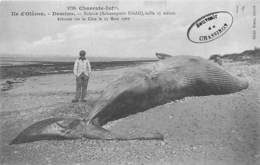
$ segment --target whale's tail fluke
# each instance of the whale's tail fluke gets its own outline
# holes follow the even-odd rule
[[[81,139],[85,139],[108,140],[163,140],[163,136],[159,133],[150,134],[142,136],[125,136],[119,135],[112,133],[108,130],[105,129],[100,126],[97,126],[91,123],[86,123],[84,120],[72,118],[49,118],[33,124],[27,128],[22,131],[18,136],[9,143],[10,145],[15,144],[27,143],[36,141],[45,140],[58,140]]]
[[[42,140],[57,140],[76,139],[80,137],[75,136],[69,136],[69,130],[73,129],[74,128],[80,123],[80,119],[68,118],[50,118],[35,123],[25,129],[14,139],[9,143],[10,145],[15,144],[25,143],[37,141]]]

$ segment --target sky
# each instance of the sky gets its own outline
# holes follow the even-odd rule
[[[257,47],[260,47],[260,27],[256,33],[256,39],[252,39],[253,23],[253,5],[256,5],[256,10],[260,12],[260,3],[255,0],[211,0],[210,3],[206,0],[198,0],[194,1],[190,0],[134,0],[90,1],[44,1],[0,1],[0,55],[7,55],[28,56],[32,57],[51,56],[59,57],[66,56],[78,56],[78,52],[82,49],[86,50],[88,56],[109,57],[154,57],[156,52],[160,52],[175,55],[192,55],[201,56],[206,58],[213,54],[218,54],[237,53]],[[57,21],[57,17],[47,16],[43,17],[35,16],[11,16],[10,13],[14,11],[19,13],[25,11],[44,12],[46,13],[54,11],[59,12],[68,12],[67,6],[92,6],[98,5],[103,6],[112,4],[117,7],[121,11],[166,11],[175,12],[175,15],[161,16],[130,16],[130,21],[100,21]],[[187,30],[192,23],[202,16],[215,11],[229,11],[233,16],[233,23],[229,31],[219,38],[209,43],[194,43],[188,40],[187,35]],[[260,26],[260,22],[256,19],[256,27]],[[257,14],[256,18],[260,18]]]

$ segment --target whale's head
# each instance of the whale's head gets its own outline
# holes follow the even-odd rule
[[[156,55],[160,60],[153,66],[158,74],[158,78],[162,82],[171,82],[173,88],[175,86],[180,87],[191,86],[192,91],[198,86],[203,86],[204,84],[204,89],[200,89],[202,90],[209,89],[207,94],[202,92],[202,95],[215,94],[223,94],[240,91],[240,90],[248,88],[249,85],[247,80],[242,79],[236,76],[232,75],[222,67],[213,63],[208,60],[201,57],[196,56],[182,55],[176,56],[172,56],[168,54],[160,53],[156,53]],[[195,95],[198,95],[199,92],[195,92]],[[213,93],[212,89],[216,89]]]

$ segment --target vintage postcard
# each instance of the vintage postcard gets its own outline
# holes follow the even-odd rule
[[[260,1],[256,0],[97,0],[58,0],[54,1],[0,0],[0,127],[0,164],[11,165],[22,164],[85,165],[116,165],[139,165],[143,164],[162,165],[176,164],[185,165],[253,165],[260,164],[260,23]]]

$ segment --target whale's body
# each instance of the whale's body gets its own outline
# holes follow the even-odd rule
[[[11,143],[14,144],[28,142],[45,139],[61,139],[82,138],[82,137],[94,139],[119,139],[123,140],[138,139],[161,139],[163,136],[158,135],[139,137],[126,137],[116,135],[100,127],[110,121],[116,120],[136,113],[145,111],[153,107],[164,104],[171,101],[181,99],[188,96],[196,96],[219,95],[237,92],[248,87],[248,82],[231,75],[223,69],[204,59],[199,57],[189,56],[176,56],[150,64],[139,66],[126,72],[117,79],[107,86],[95,104],[88,117],[83,120],[70,118],[53,118],[44,120],[36,123],[26,129],[15,138]]]

